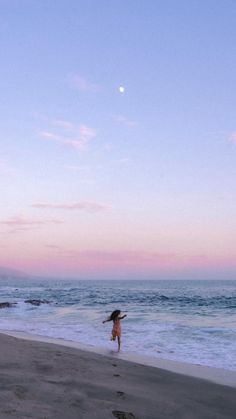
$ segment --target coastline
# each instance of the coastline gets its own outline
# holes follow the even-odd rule
[[[81,350],[105,356],[112,357],[138,364],[152,367],[187,376],[206,380],[216,384],[225,385],[236,388],[236,371],[232,371],[219,368],[204,366],[196,364],[185,363],[177,361],[168,360],[163,358],[147,356],[129,352],[122,351],[119,353],[115,350],[109,350],[106,348],[97,347],[76,342],[62,339],[51,338],[44,336],[35,335],[22,332],[2,331],[0,330],[1,333],[18,338],[38,342],[42,342]]]
[[[33,339],[11,336],[5,333],[0,333],[0,343],[1,347],[0,356],[1,381],[0,392],[0,419],[7,419],[11,418],[20,419],[26,418],[39,419],[73,419],[77,418],[86,419],[172,419],[176,417],[180,419],[231,419],[235,418],[236,402],[236,388],[228,386],[216,384],[209,381],[126,360],[114,354],[105,355],[75,347],[64,345],[59,342],[46,342],[39,338]]]

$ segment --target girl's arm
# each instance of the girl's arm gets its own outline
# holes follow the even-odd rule
[[[110,321],[110,318],[109,317],[102,322],[104,324],[106,322]]]
[[[120,320],[125,318],[126,316],[127,318],[127,314],[122,315],[124,316],[119,317]]]

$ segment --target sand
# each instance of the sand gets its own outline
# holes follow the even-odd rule
[[[107,356],[92,352],[48,342],[43,342],[31,340],[0,334],[0,418],[74,419],[115,419],[157,419],[168,418],[183,419],[200,418],[198,419],[236,418],[236,388],[211,382],[207,380],[189,376],[146,365],[139,364],[122,359],[122,355]]]

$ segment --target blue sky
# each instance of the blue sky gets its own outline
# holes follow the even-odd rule
[[[236,270],[235,256],[236,240],[235,208],[236,204],[236,132],[235,109],[236,28],[235,23],[236,5],[234,1],[96,1],[0,1],[0,49],[1,53],[0,82],[1,95],[0,108],[1,151],[0,156],[0,181],[2,196],[0,211],[0,265],[12,267],[34,274],[80,277],[133,278],[139,277],[156,278],[188,277],[193,278],[234,278]],[[124,93],[119,92],[119,86],[124,86]]]

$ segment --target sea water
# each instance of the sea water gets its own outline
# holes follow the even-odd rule
[[[123,313],[127,313],[127,317],[122,321],[122,350],[161,358],[217,367],[236,371],[236,281],[166,281],[97,281],[41,280],[15,279],[0,279],[0,302],[18,302],[15,307],[0,309],[0,331],[21,331],[37,335],[63,339],[92,345],[98,348],[116,347],[116,343],[109,341],[112,323],[101,323],[114,309],[120,309]],[[24,301],[28,299],[46,299],[51,303],[34,306]]]

